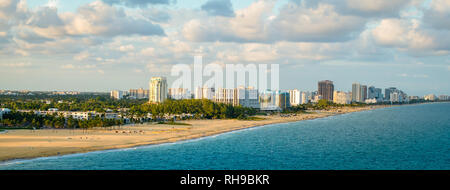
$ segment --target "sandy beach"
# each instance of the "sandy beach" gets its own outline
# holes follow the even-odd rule
[[[102,150],[124,148],[146,145],[165,143],[197,138],[208,136],[241,129],[271,124],[298,121],[325,117],[333,115],[348,113],[385,107],[387,106],[369,106],[371,107],[349,108],[343,108],[326,111],[318,111],[309,113],[284,116],[286,115],[258,116],[265,120],[249,121],[232,119],[224,120],[187,120],[182,122],[190,125],[141,124],[118,127],[86,130],[78,129],[74,130],[66,129],[17,130],[11,130],[0,132],[0,161],[51,156]]]

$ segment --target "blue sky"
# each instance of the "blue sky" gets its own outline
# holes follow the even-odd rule
[[[336,90],[351,91],[351,83],[357,82],[382,88],[393,86],[400,88],[410,95],[441,94],[450,94],[450,23],[450,2],[446,0],[390,0],[383,1],[361,0],[321,0],[317,1],[301,0],[149,0],[80,0],[76,1],[46,0],[3,0],[0,4],[0,89],[107,91],[114,89],[147,88],[151,76],[170,75],[170,68],[177,63],[193,64],[193,56],[201,52],[204,63],[231,64],[280,64],[280,88],[285,89],[316,90],[318,80],[334,80]],[[169,83],[176,79],[169,76]]]

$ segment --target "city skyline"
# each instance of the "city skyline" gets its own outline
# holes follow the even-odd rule
[[[379,88],[397,87],[412,95],[423,96],[429,94],[450,94],[450,45],[450,28],[447,22],[450,11],[450,1],[438,0],[412,0],[384,1],[377,4],[372,1],[347,1],[339,3],[327,0],[317,1],[264,0],[258,1],[216,0],[188,1],[114,1],[108,0],[98,1],[90,0],[72,1],[38,0],[34,1],[6,0],[0,7],[0,89],[5,90],[83,91],[108,92],[114,89],[147,88],[149,78],[157,76],[167,76],[167,83],[171,84],[177,77],[170,77],[170,68],[176,64],[193,64],[195,55],[203,54],[204,63],[231,64],[280,64],[280,90],[297,89],[314,92],[317,88],[317,81],[330,80],[334,82],[335,89],[346,92],[351,91],[354,82]],[[285,26],[286,22],[294,24]]]

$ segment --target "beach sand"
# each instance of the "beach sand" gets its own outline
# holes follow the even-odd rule
[[[156,144],[172,142],[203,137],[246,128],[265,125],[269,124],[291,122],[325,117],[333,115],[379,108],[387,106],[370,106],[372,107],[350,108],[343,108],[338,110],[320,111],[309,113],[286,116],[275,115],[269,116],[257,116],[265,119],[264,120],[254,121],[248,121],[232,119],[222,120],[192,120],[180,121],[191,125],[140,124],[107,128],[86,130],[78,129],[73,130],[69,129],[51,129],[29,130],[10,130],[0,134],[0,161],[61,155],[111,149],[126,148],[144,145]]]

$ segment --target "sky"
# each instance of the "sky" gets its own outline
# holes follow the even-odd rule
[[[0,0],[0,90],[61,90],[94,91],[126,90],[134,88],[148,88],[148,80],[154,76],[168,76],[169,84],[177,78],[169,76],[172,66],[178,64],[193,64],[194,55],[203,55],[203,64],[214,63],[221,65],[230,64],[280,64],[280,89],[317,90],[317,81],[322,80],[333,80],[337,90],[350,91],[353,82],[384,88],[394,86],[411,95],[440,94],[450,94],[450,0],[254,0],[87,0],[69,1],[47,0]]]

